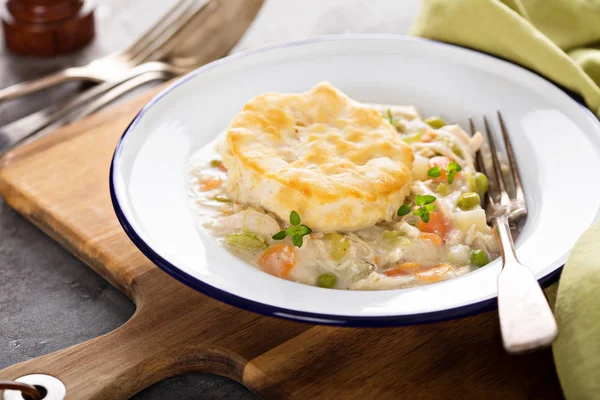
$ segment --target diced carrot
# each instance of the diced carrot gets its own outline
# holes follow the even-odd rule
[[[446,238],[447,233],[449,229],[449,224],[446,218],[440,213],[436,211],[430,212],[430,217],[429,222],[426,223],[421,220],[419,220],[417,224],[417,228],[422,232],[435,234],[439,236],[442,240]]]
[[[227,168],[222,164],[224,163],[220,163],[218,168],[222,171],[225,172],[227,172]]]
[[[421,142],[426,143],[432,142],[437,136],[434,132],[428,131],[421,136]]]
[[[419,280],[423,282],[429,283],[433,283],[441,281],[451,269],[450,265],[446,263],[442,263],[434,267],[418,272],[416,275]]]
[[[393,277],[412,274],[420,270],[421,266],[419,263],[413,262],[407,262],[399,265],[393,268],[387,270],[382,273],[389,277]]]
[[[433,243],[437,245],[441,245],[442,244],[442,240],[441,237],[434,233],[422,232],[420,236],[421,239],[429,240]]]
[[[258,263],[262,270],[270,274],[278,277],[285,278],[296,264],[296,254],[293,246],[285,244],[278,244],[270,247],[263,252],[258,261]]]
[[[439,182],[446,182],[448,177],[447,174],[447,168],[452,160],[448,157],[444,156],[435,156],[437,157],[432,157],[429,161],[430,168],[437,166],[441,168],[441,174],[438,178],[433,178],[434,181]],[[455,178],[460,176],[460,172],[455,173]]]
[[[200,187],[202,191],[207,191],[215,189],[220,187],[221,186],[223,182],[221,178],[215,177],[207,177],[200,182]]]

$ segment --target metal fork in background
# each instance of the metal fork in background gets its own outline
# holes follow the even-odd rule
[[[215,5],[209,0],[180,0],[162,18],[125,51],[111,54],[95,60],[84,66],[67,68],[63,70],[41,78],[16,84],[0,90],[0,101],[6,100],[25,95],[60,84],[67,81],[80,80],[89,81],[97,83],[120,80],[134,67],[144,62],[162,59],[174,46],[173,39],[183,40],[177,37],[179,32],[195,17],[197,13],[208,5]]]
[[[0,156],[20,142],[28,138],[36,138],[51,128],[56,128],[83,116],[89,114],[89,110],[96,110],[108,104],[112,98],[121,96],[128,91],[147,81],[167,79],[187,72],[226,54],[246,30],[263,4],[263,0],[246,0],[242,3],[235,0],[202,0],[201,6],[196,7],[186,20],[177,30],[177,34],[155,52],[153,58],[158,53],[163,61],[152,61],[143,63],[127,71],[120,79],[101,83],[81,93],[64,103],[53,105],[4,126],[0,128]],[[80,113],[74,111],[83,109]]]
[[[6,125],[0,128],[0,156],[20,142],[30,137],[38,137],[37,133],[45,132],[47,127],[62,119],[61,125],[76,120],[70,116],[76,110],[83,107],[84,111],[93,108],[98,109],[98,104],[104,105],[110,103],[105,101],[115,94],[110,94],[114,89],[115,93],[120,93],[126,88],[134,88],[144,81],[143,76],[148,75],[149,81],[160,80],[155,76],[160,76],[164,80],[188,72],[187,69],[179,68],[163,62],[154,61],[154,62],[145,63],[132,69],[123,79],[112,82],[104,82],[93,87],[64,103],[52,105]],[[87,113],[77,113],[78,117],[84,117]]]
[[[0,156],[19,142],[39,132],[63,118],[63,124],[74,119],[64,117],[69,115],[76,109],[84,106],[103,94],[119,86],[121,88],[134,86],[123,84],[129,80],[140,81],[135,78],[141,75],[148,74],[154,76],[158,73],[163,76],[169,74],[171,77],[185,73],[201,64],[190,62],[188,66],[182,67],[159,61],[149,61],[122,71],[119,78],[101,83],[83,92],[64,103],[54,104],[4,126],[0,128]],[[187,35],[193,34],[211,16],[218,7],[218,2],[215,0],[203,1],[201,6],[196,7],[185,18],[176,21],[177,26],[170,28],[178,33],[171,37],[158,48],[154,45],[144,47],[137,43],[132,48],[141,48],[141,50],[129,51],[131,55],[136,54],[140,57],[146,58],[144,51],[149,49],[153,52],[151,58],[165,58],[175,51],[188,39]]]
[[[35,134],[24,137],[22,141],[15,142],[7,139],[4,131],[0,128],[0,156],[9,151],[17,145],[30,142],[61,126],[83,118],[101,109],[110,103],[129,93],[129,92],[153,81],[164,81],[174,77],[171,72],[159,70],[151,71],[138,75],[115,86],[110,90],[99,96],[83,107],[63,117],[59,123],[51,124],[44,129],[37,131]],[[8,160],[4,158],[4,163]]]
[[[520,353],[550,345],[558,334],[557,325],[544,293],[529,268],[521,264],[516,255],[509,222],[517,223],[527,216],[527,206],[514,152],[502,115],[498,110],[498,117],[507,154],[510,177],[504,177],[496,146],[487,118],[483,117],[493,165],[493,172],[487,170],[480,151],[477,156],[479,169],[491,179],[486,201],[486,212],[488,220],[496,230],[502,254],[502,270],[498,277],[498,304],[500,324],[504,349],[510,353]],[[473,119],[469,119],[470,128],[472,135],[477,131]],[[512,185],[504,179],[512,178]],[[515,190],[507,190],[510,185]]]

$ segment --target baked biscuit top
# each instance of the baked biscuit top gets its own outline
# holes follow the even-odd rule
[[[250,100],[232,121],[227,131],[223,151],[223,163],[228,170],[228,186],[234,199],[267,209],[285,220],[292,209],[298,211],[313,228],[330,231],[341,228],[354,229],[389,219],[407,194],[407,188],[411,181],[411,173],[414,156],[410,147],[402,141],[396,131],[378,111],[353,100],[325,81],[305,93],[293,94],[266,93]],[[345,218],[357,218],[357,212],[348,207],[377,207],[375,215],[368,215],[367,220],[341,223]],[[329,210],[334,203],[338,210]]]

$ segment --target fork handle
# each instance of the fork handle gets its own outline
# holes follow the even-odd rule
[[[20,97],[69,81],[78,80],[82,80],[98,82],[97,78],[86,73],[84,69],[75,67],[62,70],[43,77],[15,84],[6,88],[0,89],[0,102]]]
[[[544,293],[539,284],[529,269],[518,261],[514,248],[508,217],[499,217],[494,220],[494,225],[501,245],[503,268],[498,277],[498,306],[503,345],[506,351],[510,353],[521,353],[548,346],[553,342],[558,333],[557,325]]]
[[[0,128],[0,156],[22,141],[31,137],[45,128],[68,116],[75,110],[87,104],[117,87],[122,87],[118,90],[125,93],[131,89],[124,90],[125,87],[134,87],[135,82],[126,86],[121,86],[129,80],[135,79],[141,75],[154,74],[155,78],[150,79],[147,75],[146,79],[150,81],[165,78],[156,78],[157,74],[163,76],[172,76],[186,71],[176,68],[160,62],[150,62],[137,66],[117,80],[103,82],[81,93],[65,103],[54,104],[4,126]],[[83,112],[76,115],[75,118],[80,118],[95,110],[99,106],[103,106],[103,100],[95,103]]]

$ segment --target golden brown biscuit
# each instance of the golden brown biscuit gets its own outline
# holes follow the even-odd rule
[[[354,101],[328,83],[321,83],[305,93],[294,94],[267,93],[251,99],[230,123],[222,149],[223,163],[227,169],[226,189],[234,200],[247,205],[264,208],[286,221],[292,209],[302,216],[302,222],[316,231],[352,231],[368,227],[382,221],[391,219],[410,190],[413,152],[399,137],[394,128],[374,109]]]

